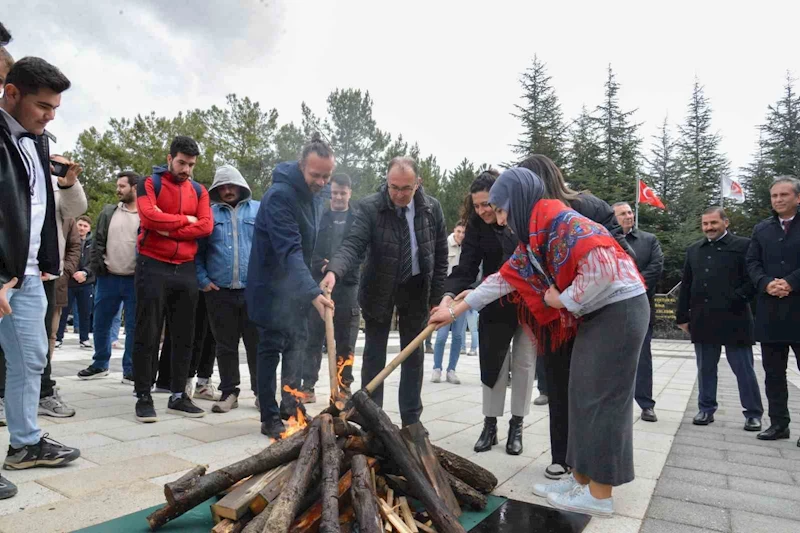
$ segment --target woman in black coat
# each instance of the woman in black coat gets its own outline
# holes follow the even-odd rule
[[[535,351],[530,334],[520,327],[517,317],[517,307],[505,297],[485,307],[480,313],[478,323],[481,378],[483,386],[483,412],[485,417],[484,428],[474,448],[476,452],[488,451],[497,441],[497,417],[503,415],[508,379],[511,370],[511,418],[506,450],[511,456],[522,453],[522,423],[530,408],[534,375]],[[515,250],[517,241],[508,229],[496,225],[496,217],[488,201],[489,192],[498,174],[492,170],[481,173],[473,182],[462,210],[462,217],[467,223],[459,264],[455,267],[445,282],[445,295],[439,307],[447,309],[457,295],[473,287],[482,263],[484,277],[495,273]],[[513,338],[513,349],[508,352]]]

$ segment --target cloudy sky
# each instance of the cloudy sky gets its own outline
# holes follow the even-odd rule
[[[702,82],[714,110],[714,127],[723,135],[722,147],[736,168],[750,161],[768,105],[780,98],[787,70],[800,77],[797,24],[800,19],[800,3],[795,0],[747,2],[707,0],[647,2],[626,0],[541,2],[492,0],[488,2],[349,0],[305,1],[273,0],[0,0],[0,18],[15,36],[8,50],[16,57],[40,55],[58,66],[74,81],[51,128],[64,150],[73,146],[79,132],[93,125],[102,129],[110,118],[149,112],[172,115],[180,110],[220,104],[231,91],[278,109],[281,122],[299,121],[301,100],[323,115],[326,95],[335,88],[354,87],[369,90],[375,102],[374,114],[380,128],[419,143],[424,154],[434,153],[445,168],[452,168],[463,158],[495,164],[508,160],[521,127],[511,114],[520,97],[519,75],[535,55],[546,61],[566,117],[573,120],[583,104],[592,109],[601,101],[607,65],[611,64],[622,87],[620,96],[623,109],[636,109],[646,147],[666,115],[673,124],[683,121],[695,76]]]

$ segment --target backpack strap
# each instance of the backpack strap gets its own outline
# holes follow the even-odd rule
[[[151,177],[153,188],[157,199],[159,195],[162,187],[162,172],[156,172],[154,167],[154,171]],[[198,202],[202,194],[203,189],[201,183],[191,179],[189,180],[193,187],[197,197]]]

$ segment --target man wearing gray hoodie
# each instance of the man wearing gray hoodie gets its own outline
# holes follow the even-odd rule
[[[217,169],[209,194],[214,222],[214,229],[210,236],[198,241],[198,251],[195,257],[195,263],[199,287],[204,293],[210,326],[216,342],[216,354],[221,380],[220,384],[221,398],[212,407],[212,412],[223,413],[238,407],[240,377],[238,348],[240,338],[244,341],[250,375],[251,390],[256,394],[256,352],[258,341],[258,331],[248,316],[244,293],[247,282],[248,266],[253,237],[255,218],[261,203],[252,199],[250,187],[239,171],[231,165],[224,165]]]

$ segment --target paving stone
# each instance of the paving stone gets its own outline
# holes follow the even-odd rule
[[[82,451],[119,442],[119,440],[110,437],[99,433],[90,432],[90,433],[75,434],[62,437],[59,435],[59,441],[68,446],[77,448]]]
[[[743,444],[736,442],[732,442],[725,440],[707,440],[694,437],[686,436],[682,430],[675,438],[675,444],[697,448],[708,448],[716,450],[722,450],[750,454],[755,454],[776,457],[781,457],[781,450],[756,444]]]
[[[614,510],[616,514],[642,520],[645,516],[649,504],[657,483],[656,479],[649,479],[642,477],[638,477],[631,482],[614,488]]]
[[[779,498],[792,500],[800,502],[800,487],[765,481],[732,476],[727,477],[728,486],[731,490]],[[800,519],[800,510],[797,517]],[[797,530],[800,531],[800,525]]]
[[[663,453],[669,453],[673,442],[674,437],[666,435],[636,430],[634,432],[634,449],[648,450]]]
[[[8,499],[0,500],[0,516],[8,515],[13,513],[17,513],[26,509],[42,506],[65,499],[65,496],[47,488],[34,481],[23,483],[17,485],[18,491],[17,495]]]
[[[788,470],[794,472],[800,472],[800,460],[792,460],[780,458],[769,457],[758,455],[742,453],[728,452],[729,461],[737,463],[754,465],[783,470]]]
[[[634,424],[634,429],[651,433],[663,434],[671,436],[674,436],[680,425],[678,422],[664,421],[660,421],[656,423],[650,423],[639,420]]]
[[[155,436],[164,435],[174,433],[179,433],[193,429],[214,427],[197,421],[201,419],[190,419],[182,417],[181,418],[149,424],[139,424],[134,427],[124,427],[106,430],[100,430],[101,433],[120,441],[133,441]]]
[[[226,440],[223,446],[218,442],[200,443],[182,436],[181,437],[193,443],[186,446],[173,446],[169,449],[172,455],[196,464],[207,464],[226,461],[231,462],[238,460],[244,456],[257,454],[270,445],[269,439],[259,433],[257,434],[248,434]]]
[[[206,443],[220,441],[247,434],[260,434],[261,421],[247,418],[241,420],[215,425],[207,425],[205,424],[201,427],[177,432],[181,435]]]
[[[669,466],[665,466],[661,473],[661,479],[667,478],[699,485],[722,488],[728,488],[728,476],[707,472],[698,471]]]
[[[728,510],[655,496],[652,500],[647,511],[647,517],[667,521],[671,521],[692,526],[725,532],[730,531],[730,519]]]
[[[796,504],[790,500],[709,487],[693,485],[688,483],[672,480],[661,480],[656,488],[655,495],[680,500],[723,508],[743,510],[758,513],[765,513],[773,516],[791,519],[798,519]]]
[[[642,521],[628,517],[616,515],[609,518],[605,518],[601,519],[597,518],[591,520],[582,533],[638,533],[641,527]]]
[[[497,478],[499,483],[503,483],[528,465],[534,461],[534,459],[521,455],[517,456],[513,456],[506,454],[504,446],[494,446],[491,450],[468,457],[470,460],[492,472]]]
[[[425,425],[426,428],[429,432],[431,440],[437,440],[459,432],[469,428],[473,424],[466,424],[442,420],[436,420]]]
[[[533,485],[541,483],[551,483],[554,481],[547,479],[544,475],[544,470],[550,464],[549,457],[542,456],[515,473],[509,478],[498,485],[493,494],[540,505],[549,506],[546,499],[535,495],[532,491]]]
[[[778,470],[760,467],[729,463],[725,461],[721,461],[709,459],[690,457],[679,455],[670,455],[666,464],[672,466],[716,473],[784,483],[789,484],[793,483],[791,476],[785,471]]]
[[[71,498],[77,498],[86,494],[115,487],[127,485],[135,482],[183,470],[191,469],[194,464],[167,454],[159,454],[140,457],[116,463],[112,465],[102,465],[72,473],[68,473],[39,480],[39,483]]]
[[[638,449],[634,449],[634,465],[636,478],[646,478],[656,480],[660,477],[662,470],[667,459],[667,454],[653,451]]]
[[[695,426],[690,424],[682,424],[680,428],[680,434],[677,436],[683,437],[687,437],[699,439],[706,441],[726,441],[724,434],[711,433],[704,430],[709,426]]]
[[[733,510],[731,514],[732,533],[797,533],[800,529],[800,521],[772,517],[761,514],[749,513],[749,512]]]
[[[84,469],[95,467],[97,464],[87,460],[80,456],[79,458],[65,466],[57,468],[34,468],[23,470],[4,470],[2,475],[18,485],[32,481],[36,481],[68,472],[75,473]]]
[[[643,523],[640,533],[716,533],[714,530],[704,529],[673,522],[647,518]]]
[[[674,444],[670,453],[686,456],[720,460],[722,461],[726,460],[726,453],[725,451],[708,448],[692,446],[688,446],[680,444]]]
[[[172,450],[181,450],[196,446],[199,442],[181,435],[163,435],[165,436],[152,437],[135,441],[116,443],[88,450],[82,454],[88,460],[103,465],[120,462],[137,457],[168,452]]]

